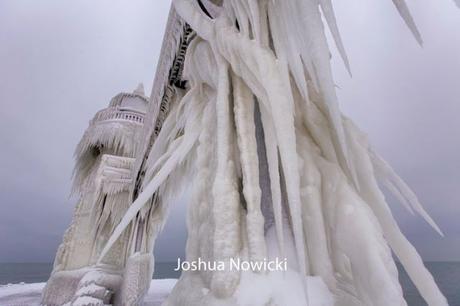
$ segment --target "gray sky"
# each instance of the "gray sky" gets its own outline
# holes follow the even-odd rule
[[[52,0],[0,0],[0,101],[2,108],[0,116],[0,262],[48,262],[53,260],[56,249],[70,221],[75,202],[69,195],[74,148],[95,112],[107,106],[111,97],[121,91],[131,91],[142,80],[150,93],[170,1],[130,0],[76,0],[72,1]],[[460,260],[460,206],[457,192],[460,179],[460,122],[460,12],[450,0],[428,1],[408,1],[425,41],[424,49],[418,47],[389,0],[384,1],[353,0],[335,2],[337,16],[353,71],[353,79],[349,78],[333,50],[333,64],[342,110],[368,133],[374,146],[394,167],[416,192],[427,209],[445,232],[446,238],[440,238],[418,217],[413,217],[394,204],[394,209],[403,230],[427,260]],[[179,203],[172,210],[169,222],[157,245],[156,258],[162,261],[173,259],[185,251],[185,203]]]

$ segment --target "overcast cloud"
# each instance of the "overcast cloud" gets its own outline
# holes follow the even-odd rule
[[[107,106],[111,97],[122,91],[130,91],[143,81],[149,94],[160,49],[170,1],[132,0],[71,0],[0,0],[0,187],[0,262],[51,262],[71,218],[76,199],[69,198],[74,148],[95,112]],[[450,0],[428,1],[408,1],[425,41],[424,49],[417,46],[390,1],[351,0],[335,2],[337,16],[353,71],[353,79],[348,76],[335,51],[333,51],[333,66],[342,110],[368,133],[373,145],[394,167],[416,192],[424,205],[441,227],[447,237],[441,239],[418,217],[414,217],[397,206],[392,205],[403,230],[427,260],[460,260],[460,209],[458,192],[460,179],[460,77],[460,12]],[[185,252],[185,201],[180,201],[172,210],[169,222],[157,246],[156,256],[159,261],[172,260]]]

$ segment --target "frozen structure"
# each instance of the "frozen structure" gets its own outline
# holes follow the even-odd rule
[[[121,117],[104,116],[106,111],[96,115],[77,150],[76,188],[82,196],[73,221],[58,252],[54,271],[44,292],[43,305],[104,305],[139,305],[148,289],[154,268],[153,246],[164,222],[171,202],[188,185],[191,189],[188,206],[186,259],[226,262],[236,259],[258,262],[276,257],[288,258],[289,270],[285,272],[223,270],[219,271],[184,271],[164,306],[230,305],[234,306],[295,305],[379,306],[406,305],[392,252],[402,264],[429,306],[448,305],[415,249],[401,232],[386,202],[380,186],[395,194],[409,211],[418,213],[441,234],[440,230],[424,210],[411,190],[370,146],[364,133],[339,111],[330,64],[330,53],[326,38],[323,17],[347,68],[348,61],[335,19],[331,0],[174,0],[149,103],[140,91],[115,97],[111,104]],[[418,42],[422,40],[404,0],[392,0],[398,11]],[[124,106],[129,105],[136,115],[124,116]]]
[[[143,86],[139,86],[133,93],[120,93],[111,100],[109,107],[99,111],[91,121],[76,149],[75,155],[76,159],[74,189],[79,198],[71,225],[65,234],[56,256],[52,277],[48,281],[44,296],[44,302],[51,305],[61,305],[85,294],[89,290],[96,290],[96,296],[108,302],[110,298],[110,292],[105,288],[116,289],[113,284],[119,284],[121,279],[119,272],[125,266],[129,243],[127,233],[116,244],[98,267],[104,266],[104,277],[109,284],[103,283],[103,287],[96,284],[93,278],[102,276],[97,270],[89,271],[88,267],[95,265],[106,242],[115,227],[120,221],[130,204],[130,190],[133,180],[134,156],[141,144],[142,136],[142,129],[149,100],[145,96]]]

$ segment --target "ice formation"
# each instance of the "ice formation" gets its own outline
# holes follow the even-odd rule
[[[40,297],[45,286],[45,283],[34,283],[30,284],[22,283],[20,284],[16,284],[0,285],[0,305],[11,306],[37,306],[41,305],[40,301]],[[151,287],[145,297],[143,302],[143,306],[160,306],[162,302],[166,299],[177,281],[176,279],[157,279],[152,281]]]
[[[167,215],[168,207],[180,191],[191,185],[191,196],[188,204],[186,260],[227,261],[236,258],[257,261],[278,256],[289,258],[289,270],[284,273],[260,271],[184,271],[164,306],[193,305],[336,305],[340,306],[377,305],[405,305],[392,251],[402,264],[427,303],[432,306],[448,305],[415,249],[400,231],[380,187],[385,186],[411,211],[419,214],[436,230],[442,234],[410,189],[372,148],[359,128],[340,112],[330,64],[330,55],[323,16],[346,67],[351,71],[337,24],[331,0],[231,0],[216,1],[174,0],[149,104],[140,92],[118,95],[111,104],[119,112],[124,103],[148,108],[132,117],[122,114],[109,120],[104,113],[96,116],[77,149],[76,186],[82,197],[71,226],[57,255],[55,268],[44,294],[43,303],[50,305],[68,304],[83,305],[90,300],[109,301],[116,305],[138,305],[148,289],[154,267],[153,246]],[[417,41],[422,44],[421,36],[404,0],[392,1]]]

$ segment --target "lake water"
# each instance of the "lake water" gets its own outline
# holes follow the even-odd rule
[[[42,263],[0,263],[0,285],[3,284],[24,282],[26,283],[43,282],[47,280],[52,268],[52,264]],[[460,263],[456,262],[427,262],[426,265],[433,275],[442,291],[447,297],[450,306],[460,306]],[[400,273],[400,279],[404,292],[407,301],[409,306],[425,306],[426,304],[420,296],[405,272],[398,266]],[[153,278],[157,279],[170,278],[178,278],[180,273],[173,270],[177,264],[173,263],[156,263],[155,272]]]

